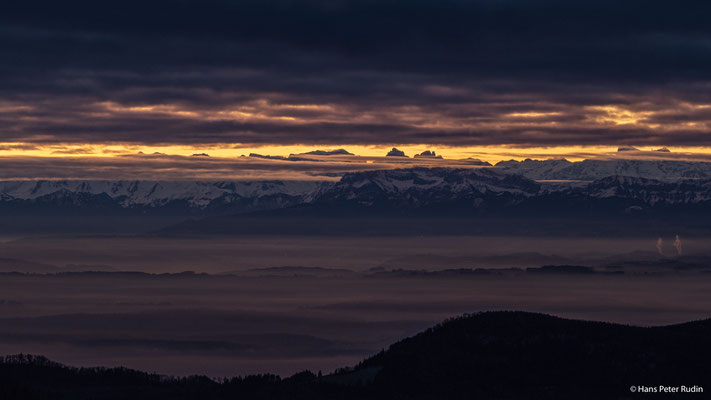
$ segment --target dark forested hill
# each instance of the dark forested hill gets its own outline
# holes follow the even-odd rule
[[[595,322],[568,320],[545,315],[519,312],[488,312],[453,319],[394,345],[354,367],[326,376],[305,372],[284,379],[271,375],[241,377],[219,382],[203,377],[171,378],[120,368],[73,368],[54,363],[42,357],[18,356],[6,357],[0,365],[0,398],[7,399],[367,399],[630,399],[651,395],[629,391],[631,386],[698,386],[711,391],[711,344],[708,340],[711,330],[711,319],[672,326],[645,328]],[[700,399],[707,394],[677,394]],[[669,394],[657,394],[658,398],[674,398]]]

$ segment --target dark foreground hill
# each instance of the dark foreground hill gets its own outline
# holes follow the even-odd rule
[[[653,396],[657,398],[706,398],[711,390],[711,341],[711,319],[672,326],[647,328],[595,322],[568,320],[545,315],[519,312],[489,312],[453,319],[398,343],[355,366],[324,377],[306,371],[284,379],[271,375],[240,377],[218,382],[204,377],[172,378],[121,368],[73,368],[54,363],[42,357],[22,356],[6,357],[0,365],[0,398],[8,399],[372,399],[620,399]],[[648,386],[657,388],[661,385],[676,387],[701,387],[706,393],[682,393],[675,395],[664,393],[632,393],[630,387]]]

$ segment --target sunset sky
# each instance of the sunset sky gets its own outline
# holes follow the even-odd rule
[[[59,165],[78,171],[94,169],[93,177],[113,177],[139,154],[163,153],[173,161],[204,152],[216,159],[206,169],[217,175],[243,153],[286,155],[316,149],[344,148],[361,156],[382,156],[393,146],[411,155],[431,148],[447,158],[479,158],[493,163],[505,159],[564,157],[575,160],[607,154],[624,144],[650,150],[667,145],[674,153],[711,154],[711,5],[691,7],[654,1],[391,1],[126,1],[116,2],[27,0],[4,2],[0,9],[0,164],[4,178],[52,177],[46,171]],[[184,164],[163,167],[192,170]]]

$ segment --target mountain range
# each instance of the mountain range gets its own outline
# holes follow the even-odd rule
[[[573,163],[563,160],[503,162],[494,167],[455,168],[427,168],[421,167],[344,173],[338,181],[228,181],[212,182],[190,181],[6,181],[0,182],[0,215],[74,215],[170,215],[199,217],[285,210],[290,213],[315,213],[328,211],[370,213],[406,213],[488,215],[530,215],[534,213],[546,213],[558,215],[668,213],[678,209],[703,213],[711,212],[711,170],[706,163],[620,160],[606,161],[589,160]]]

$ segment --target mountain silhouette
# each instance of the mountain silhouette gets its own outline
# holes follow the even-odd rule
[[[594,399],[617,399],[636,398],[630,386],[697,386],[711,391],[711,376],[708,364],[711,346],[707,339],[711,333],[711,319],[661,327],[639,327],[599,322],[571,320],[540,314],[520,312],[485,312],[452,319],[397,343],[351,368],[343,368],[328,376],[305,371],[284,379],[270,374],[215,380],[199,376],[179,378],[161,376],[123,368],[74,368],[55,363],[41,356],[18,355],[5,357],[0,364],[0,399],[232,399],[236,398],[259,399]],[[665,399],[675,395],[663,394]]]

